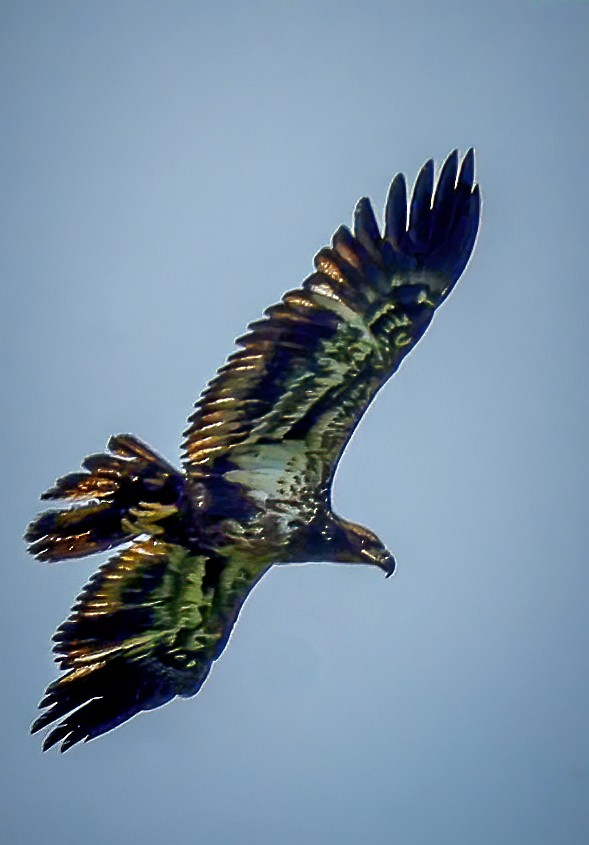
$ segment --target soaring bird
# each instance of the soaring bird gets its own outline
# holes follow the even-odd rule
[[[252,324],[197,401],[184,436],[182,470],[178,470],[133,435],[112,436],[105,452],[85,458],[82,471],[62,476],[41,498],[61,501],[61,507],[43,512],[31,523],[25,536],[31,553],[43,561],[58,561],[123,547],[95,573],[76,600],[70,615],[53,636],[56,661],[64,672],[47,689],[31,732],[53,725],[42,744],[44,750],[58,743],[62,751],[113,729],[141,711],[157,708],[177,696],[195,696],[226,645],[243,603],[257,582],[273,564],[318,561],[372,565],[391,576],[396,560],[372,531],[335,514],[330,501],[335,470],[351,435],[374,397],[426,331],[438,306],[446,299],[466,266],[474,245],[480,216],[480,192],[474,181],[474,151],[469,150],[460,163],[456,149],[445,160],[434,187],[434,163],[430,159],[419,172],[408,204],[405,177],[399,173],[390,185],[381,232],[368,198],[358,200],[352,231],[342,225],[315,258],[315,271]]]

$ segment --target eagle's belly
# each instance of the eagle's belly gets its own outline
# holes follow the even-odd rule
[[[248,560],[250,570],[261,569],[273,564],[286,563],[291,562],[293,545],[298,545],[297,539],[305,530],[295,509],[284,503],[276,502],[267,508],[258,510],[252,518],[244,521],[238,521],[231,518],[222,521],[221,529],[222,537],[220,549],[225,557],[238,557],[243,560]]]
[[[297,535],[316,520],[326,503],[318,497],[319,467],[315,468],[301,441],[287,441],[279,444],[250,444],[247,452],[234,454],[213,472],[206,475],[193,488],[194,517],[193,522],[198,541],[227,555],[235,553],[258,559],[262,567],[271,563],[287,562],[292,559],[290,550]]]

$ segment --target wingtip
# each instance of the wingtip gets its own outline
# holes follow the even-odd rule
[[[48,733],[41,746],[44,753],[61,741],[60,751],[66,750],[64,746],[68,739],[71,733],[70,728],[64,725],[58,725]]]
[[[367,248],[371,248],[380,241],[380,231],[372,205],[368,197],[361,197],[357,203],[354,212],[354,220],[353,224],[355,237],[359,240],[361,244]]]
[[[398,173],[393,179],[390,186],[385,207],[385,239],[389,241],[395,249],[401,249],[407,230],[407,187],[405,177],[403,173]]]
[[[468,187],[472,190],[475,176],[475,154],[474,147],[470,147],[463,158],[458,177],[458,182]]]
[[[29,730],[29,732],[32,736],[41,730],[43,726],[40,722],[41,717],[37,717],[31,724]]]
[[[431,206],[431,201],[434,178],[434,160],[431,158],[424,163],[417,176],[413,187],[411,201],[412,206],[417,202],[427,201]]]
[[[429,241],[431,225],[431,213],[434,178],[434,162],[431,157],[424,164],[418,174],[413,187],[410,204],[408,231],[409,236],[416,250],[420,250]]]
[[[59,749],[60,753],[64,753],[81,740],[81,737],[77,736],[72,730],[70,733],[65,736],[61,744]],[[84,736],[83,742],[87,742],[89,738]]]
[[[431,177],[433,181],[434,167],[434,159],[429,157],[422,166],[418,174],[416,181],[417,183],[420,179],[429,178]]]

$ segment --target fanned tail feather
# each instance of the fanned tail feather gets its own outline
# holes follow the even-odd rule
[[[173,516],[180,509],[184,488],[184,479],[176,469],[132,435],[112,436],[108,444],[108,452],[87,457],[82,464],[85,471],[72,473],[61,478],[41,497],[46,500],[63,500],[70,503],[69,507],[45,511],[31,522],[25,535],[31,553],[40,560],[53,561],[75,558],[110,549],[143,533],[156,534],[162,531],[161,522]]]

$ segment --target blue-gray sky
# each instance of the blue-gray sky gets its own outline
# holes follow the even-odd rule
[[[263,2],[18,2],[0,3],[2,226],[0,232],[3,329],[2,675],[2,823],[7,843],[251,843],[370,845],[585,843],[588,835],[587,542],[587,137],[589,5],[583,2]],[[388,581],[369,569],[318,565],[274,569],[251,595],[228,649],[197,699],[173,703],[67,755],[41,754],[38,738],[26,735],[40,694],[54,674],[48,639],[98,560],[46,567],[27,558],[20,536],[42,490],[117,432],[133,431],[174,461],[189,407],[248,322],[311,272],[312,258],[365,193],[381,208],[390,179],[400,168],[412,179],[424,159],[475,146],[485,211],[474,260],[430,331],[378,399],[355,436],[338,473],[334,501],[339,512],[376,530],[398,558],[398,576]]]

